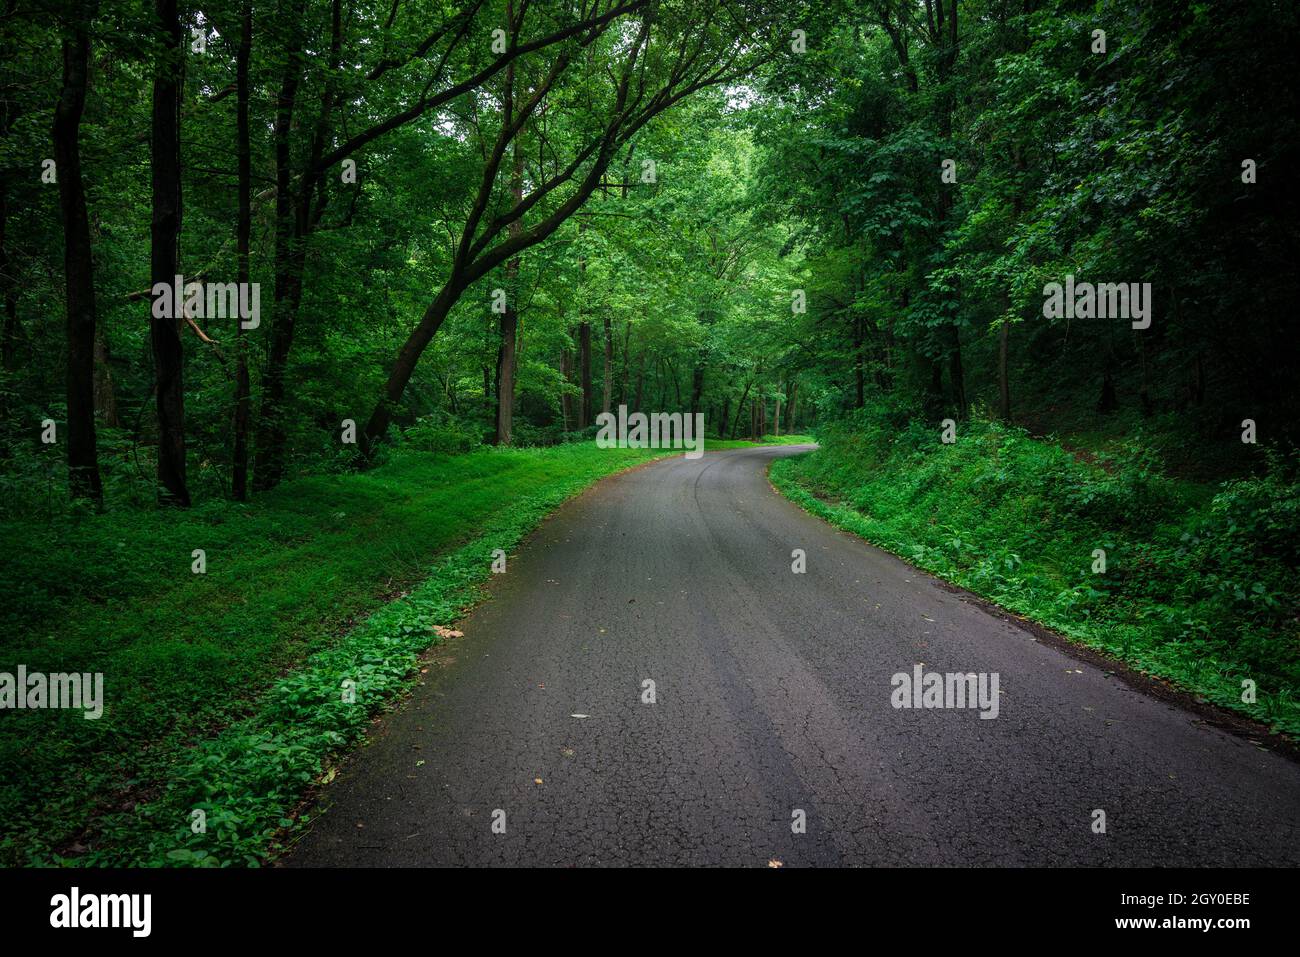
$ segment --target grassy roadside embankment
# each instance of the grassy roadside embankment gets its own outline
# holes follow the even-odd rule
[[[1300,734],[1300,496],[1293,463],[1261,458],[1259,477],[1209,485],[1168,479],[1149,454],[1134,444],[1097,455],[1081,455],[992,422],[963,422],[956,443],[941,444],[937,430],[890,422],[886,414],[865,412],[856,422],[819,431],[820,451],[773,463],[772,484],[805,509],[937,575],[1077,641],[1292,736]],[[1247,682],[1255,682],[1256,701],[1244,700]],[[1105,572],[1097,572],[1097,549],[1105,551]]]

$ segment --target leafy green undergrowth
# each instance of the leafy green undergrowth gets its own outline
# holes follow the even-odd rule
[[[743,448],[774,445],[782,446],[789,445],[814,444],[816,440],[813,436],[805,434],[794,434],[779,436],[768,435],[758,442],[746,439],[718,439],[710,438],[705,441],[705,450],[723,450],[735,448]]]
[[[291,482],[247,505],[217,502],[186,512],[141,511],[5,525],[0,546],[11,559],[1,569],[0,671],[104,673],[104,717],[87,721],[79,711],[5,711],[0,719],[0,864],[253,864],[328,754],[355,740],[384,698],[408,682],[417,652],[438,640],[432,626],[450,622],[474,599],[497,547],[508,551],[553,508],[601,476],[667,453],[599,448],[588,443],[534,450],[485,449],[453,458],[408,452],[369,473],[313,477]],[[206,574],[191,572],[195,548],[206,550]],[[343,681],[355,681],[355,704],[343,703]],[[195,809],[206,815],[206,833],[194,833]]]
[[[986,420],[963,423],[955,444],[941,444],[938,429],[872,409],[843,424],[819,430],[820,451],[773,463],[772,483],[804,508],[936,574],[1087,645],[1109,652],[1145,672],[1171,680],[1194,693],[1293,735],[1300,732],[1300,489],[1296,461],[1272,456],[1258,476],[1207,487],[1165,478],[1151,452],[1135,444],[1095,457],[1080,457],[1056,444]],[[1255,682],[1257,701],[1243,702],[1243,681]],[[1097,548],[1105,552],[1105,573],[1094,572]]]

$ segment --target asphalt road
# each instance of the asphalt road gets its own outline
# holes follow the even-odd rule
[[[804,513],[768,486],[766,465],[794,448],[761,448],[673,458],[605,480],[560,510],[525,543],[493,583],[492,596],[459,626],[465,632],[431,656],[423,685],[346,764],[321,800],[326,809],[284,862],[291,866],[514,865],[1176,865],[1295,865],[1300,862],[1300,764],[1203,723],[1194,714],[1129,687],[1103,669],[1079,661],[898,560]],[[892,676],[919,665],[929,671],[998,674],[998,715],[986,720],[978,708],[894,708]],[[790,570],[795,548],[807,551],[806,573]],[[1097,809],[1105,811],[1105,834],[1093,832]],[[646,679],[653,680],[655,703],[643,703]],[[807,830],[795,834],[795,811],[802,811]]]

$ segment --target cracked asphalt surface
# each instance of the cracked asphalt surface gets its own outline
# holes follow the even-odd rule
[[[1293,866],[1300,862],[1300,765],[1147,695],[1035,638],[909,565],[805,513],[769,487],[765,467],[798,447],[766,447],[667,459],[605,480],[561,509],[526,541],[492,585],[492,596],[458,626],[466,634],[434,652],[425,681],[344,766],[320,799],[324,812],[284,861],[288,866],[581,865],[1166,865]],[[891,677],[921,662],[927,671],[1000,674],[1000,716],[981,720],[978,710],[893,709]],[[794,548],[807,551],[806,574],[790,570]],[[1105,810],[1106,834],[1093,833],[1094,808]],[[656,704],[642,703],[644,680],[655,681]],[[794,810],[806,812],[806,833],[792,833]],[[496,809],[504,810],[505,834],[492,831]]]

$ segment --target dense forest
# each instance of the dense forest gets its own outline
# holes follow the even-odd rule
[[[125,601],[153,602],[168,576],[191,579],[190,552],[226,527],[265,542],[297,542],[298,529],[342,514],[329,481],[375,481],[349,499],[380,514],[405,486],[494,473],[506,450],[589,445],[600,413],[619,409],[700,413],[716,443],[815,432],[823,450],[775,468],[773,480],[811,507],[867,515],[862,534],[999,601],[1292,732],[1299,728],[1297,648],[1297,289],[1300,113],[1293,73],[1300,9],[1284,0],[822,0],[57,0],[4,0],[0,21],[0,297],[3,301],[0,443],[7,629],[12,653],[63,661],[72,647],[130,656],[135,625],[99,621]],[[87,771],[81,792],[59,804],[38,783],[0,796],[25,836],[5,838],[13,860],[79,854],[96,793],[139,789],[135,765]],[[322,644],[306,578],[299,598],[266,610],[285,640],[262,648],[250,695]],[[401,555],[406,572],[354,567],[355,606],[341,607],[332,628],[421,577],[419,562],[477,528],[477,513]],[[188,717],[155,716],[122,734],[195,740],[250,711],[205,705]],[[92,753],[105,739],[79,727],[58,753]],[[1243,674],[1261,681],[1261,702],[1234,702]],[[25,732],[7,743],[3,761],[16,766],[33,740]],[[1105,586],[1088,571],[1101,547],[1113,555]],[[139,695],[173,672],[150,657]],[[181,595],[157,621],[176,623],[195,605]],[[184,711],[193,688],[158,706]],[[203,619],[222,635],[225,605]]]
[[[1294,353],[1285,327],[1295,296],[1295,103],[1286,71],[1296,14],[1288,4],[832,3],[370,3],[176,4],[65,3],[51,10],[11,2],[4,18],[3,341],[6,505],[50,508],[51,482],[80,498],[186,503],[271,488],[288,475],[375,458],[380,444],[399,437],[433,447],[553,443],[591,428],[596,413],[618,406],[703,411],[713,435],[785,430],[884,398],[933,422],[981,410],[1036,433],[1097,428],[1165,434],[1180,465],[1203,474],[1244,469],[1228,446],[1251,418],[1263,443],[1294,435]],[[1043,317],[1043,288],[1064,279],[1149,286],[1148,328],[1086,315]],[[239,300],[239,315],[227,283],[256,285]]]

